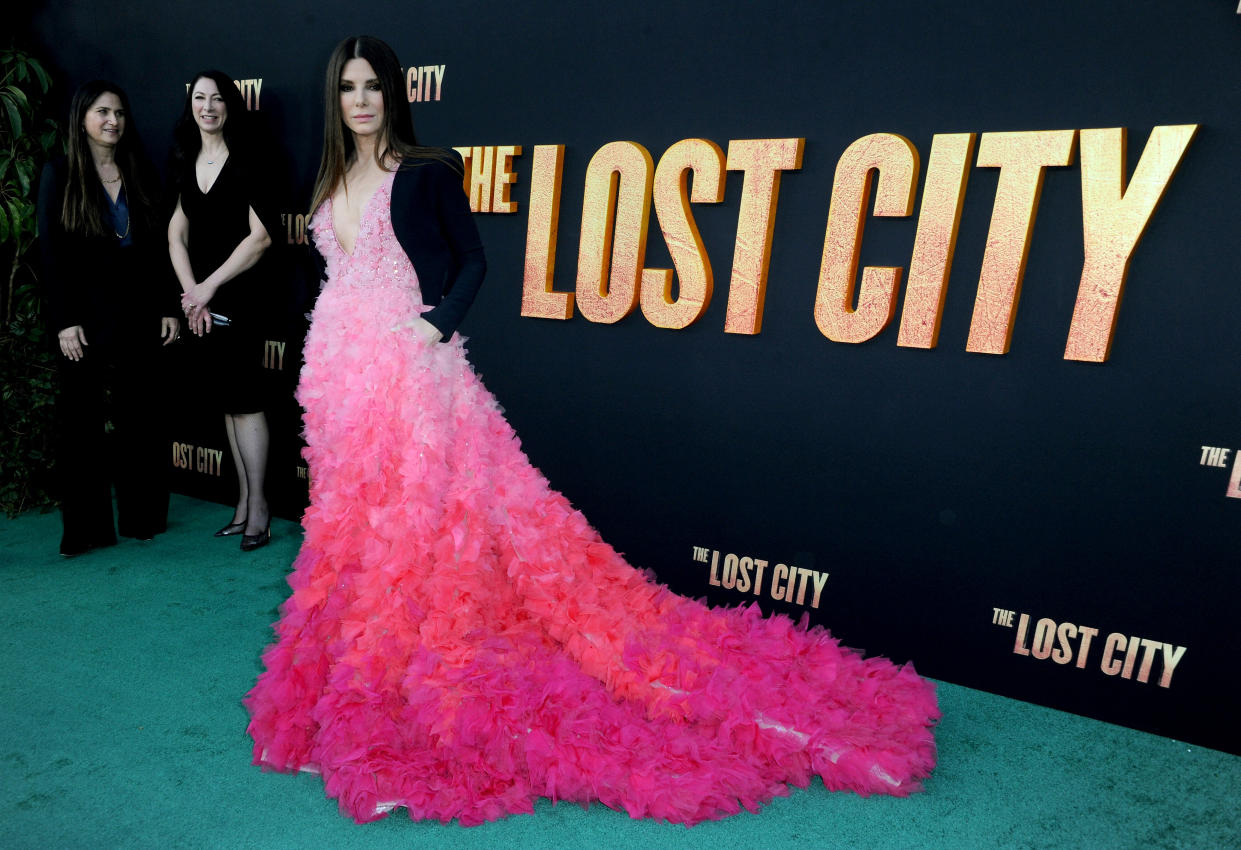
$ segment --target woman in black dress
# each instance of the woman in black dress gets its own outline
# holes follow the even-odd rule
[[[39,189],[37,220],[48,318],[63,358],[59,360],[57,468],[64,530],[59,552],[67,557],[116,542],[112,510],[112,486],[115,482],[119,534],[146,540],[165,529],[168,504],[165,445],[160,438],[159,379],[160,347],[176,340],[179,330],[175,292],[165,272],[154,200],[159,189],[152,170],[143,155],[124,90],[108,81],[91,81],[77,90],[70,106],[68,156],[56,159],[44,168]],[[108,451],[107,422],[112,423],[114,451]]]
[[[261,324],[263,271],[258,265],[276,230],[273,204],[259,163],[244,133],[247,117],[245,103],[231,78],[216,70],[197,73],[188,90],[184,111],[174,131],[171,177],[176,203],[167,232],[172,264],[183,291],[182,305],[191,331],[201,339],[201,352],[208,377],[209,397],[224,413],[225,427],[239,482],[239,497],[232,520],[217,532],[216,536],[242,535],[241,549],[248,552],[270,541],[268,506],[264,490],[269,437],[264,407]]]

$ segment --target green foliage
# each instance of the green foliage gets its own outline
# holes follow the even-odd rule
[[[48,491],[53,461],[51,442],[53,430],[52,408],[55,386],[54,352],[42,318],[37,278],[31,255],[35,237],[35,187],[37,174],[50,155],[64,146],[58,125],[41,114],[41,106],[52,82],[40,63],[18,49],[0,50],[0,412],[0,508],[11,516],[31,508],[45,508],[53,504]]]
[[[39,313],[39,298],[31,282],[20,284],[15,295],[16,313],[0,334],[0,405],[3,410],[3,428],[0,432],[0,506],[10,517],[30,508],[47,508],[53,503],[49,494],[52,469],[53,402],[55,391],[55,364],[46,329]]]

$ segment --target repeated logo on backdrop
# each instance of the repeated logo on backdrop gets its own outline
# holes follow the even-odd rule
[[[260,105],[261,93],[263,78],[252,78],[234,81],[242,95],[248,110],[255,111],[260,110]]]
[[[704,547],[692,546],[692,558],[697,568],[702,569],[707,586],[733,592],[743,597],[751,597],[750,601],[769,600],[786,602],[817,610],[825,600],[824,590],[830,573],[797,566],[746,554],[726,553]],[[736,601],[740,604],[748,601],[743,598]]]
[[[1230,448],[1204,445],[1200,447],[1199,465],[1208,468],[1231,469],[1224,493],[1225,497],[1230,498],[1241,499],[1241,453]]]
[[[264,341],[263,360],[264,368],[275,371],[284,371],[284,357],[287,346],[287,341],[283,340],[275,340],[269,339]]]
[[[1187,647],[1159,640],[1113,631],[1097,641],[1103,631],[1099,627],[1069,622],[1060,622],[1048,617],[1034,619],[1031,615],[997,607],[992,610],[992,624],[1013,630],[1014,639],[1012,651],[1015,655],[1097,673],[1143,684],[1155,684],[1163,688],[1171,688],[1176,670],[1187,652]]]
[[[311,217],[311,213],[294,212],[293,211],[281,213],[281,220],[286,229],[286,241],[288,245],[309,245],[307,230]]]
[[[195,472],[204,475],[215,477],[221,477],[224,455],[224,449],[178,441],[173,441],[171,445],[172,459],[172,466],[177,469]]]
[[[446,65],[435,65],[411,66],[406,70],[407,98],[410,103],[416,102],[438,101],[442,99],[444,77],[446,72]]]
[[[263,78],[249,78],[232,81],[241,94],[249,111],[260,111],[260,106]],[[190,82],[186,82],[185,87],[187,94],[190,87]]]

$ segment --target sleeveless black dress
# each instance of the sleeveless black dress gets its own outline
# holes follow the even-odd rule
[[[263,369],[263,349],[267,320],[270,267],[266,257],[219,288],[210,303],[210,312],[227,317],[228,324],[217,323],[207,335],[194,339],[199,354],[212,376],[213,398],[222,412],[232,414],[253,413],[264,409],[266,397]],[[188,252],[195,278],[200,282],[221,266],[250,232],[249,211],[252,207],[263,221],[274,243],[280,232],[273,230],[274,207],[267,181],[237,155],[232,153],[223,165],[215,182],[205,194],[199,187],[192,165],[182,176],[181,207],[189,222]]]

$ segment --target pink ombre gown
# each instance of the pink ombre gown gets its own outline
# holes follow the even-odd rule
[[[312,483],[303,544],[263,673],[247,698],[256,762],[280,770],[317,770],[344,812],[363,822],[404,806],[411,816],[472,824],[531,809],[535,797],[586,803],[595,799],[632,815],[692,823],[756,807],[819,774],[828,788],[903,795],[916,790],[935,764],[932,726],[939,715],[932,685],[884,659],[863,659],[821,630],[749,609],[713,609],[673,594],[626,563],[531,465],[493,398],[470,369],[460,339],[427,346],[401,325],[423,311],[416,275],[390,228],[391,178],[368,203],[352,255],[344,253],[333,233],[329,200],[311,225],[327,262],[328,280],[314,310],[299,387]]]

